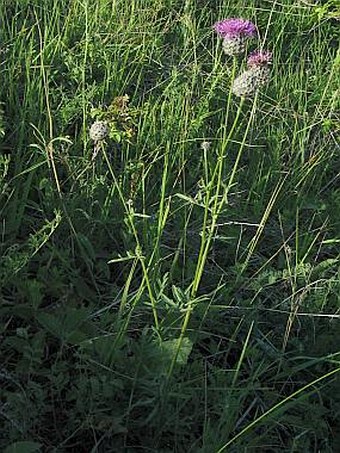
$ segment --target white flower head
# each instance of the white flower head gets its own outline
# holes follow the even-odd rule
[[[90,129],[90,137],[94,142],[98,142],[102,141],[108,136],[109,130],[107,123],[103,121],[97,121],[92,124],[92,125]]]
[[[211,142],[205,140],[205,141],[202,142],[200,146],[203,151],[207,152],[209,150],[211,146]]]

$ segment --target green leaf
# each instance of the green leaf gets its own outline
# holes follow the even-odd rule
[[[317,265],[315,267],[312,272],[313,272],[313,277],[315,278],[323,276],[328,270],[332,269],[337,270],[339,261],[339,259],[335,258],[330,258],[321,262]]]
[[[63,336],[63,325],[61,321],[57,315],[50,314],[46,313],[38,313],[36,316],[37,321],[50,333],[58,338],[62,338]]]
[[[171,360],[177,353],[176,363],[181,366],[186,365],[190,354],[192,349],[193,343],[189,338],[185,337],[181,340],[180,348],[179,343],[180,339],[165,340],[162,344],[162,348],[167,354]],[[178,349],[179,346],[179,351]]]
[[[91,242],[86,235],[79,233],[78,234],[78,238],[81,245],[87,256],[91,261],[95,261],[96,256],[95,253],[93,246]]]
[[[10,445],[5,448],[4,453],[32,453],[37,452],[41,449],[42,444],[30,441],[20,441],[14,443]]]
[[[71,341],[71,343],[77,343],[85,340],[87,336],[77,329],[83,324],[88,317],[88,312],[86,308],[73,309],[71,308],[63,313],[56,313],[52,314],[46,313],[38,313],[36,316],[37,321],[50,333],[56,337],[64,341]]]

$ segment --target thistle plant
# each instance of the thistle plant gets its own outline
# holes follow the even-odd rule
[[[96,157],[100,148],[104,142],[106,138],[118,143],[125,141],[130,143],[135,134],[135,122],[138,111],[129,107],[129,96],[127,95],[121,96],[115,97],[109,106],[102,106],[92,109],[90,115],[95,121],[91,126],[89,134],[95,145],[92,160]]]
[[[123,96],[119,96],[114,98],[110,105],[98,107],[91,110],[91,117],[95,119],[98,122],[106,123],[107,127],[107,134],[114,142],[119,143],[126,141],[130,142],[135,134],[135,123],[138,113],[138,109],[129,107],[129,98],[128,94]]]
[[[240,101],[237,111],[231,126],[229,121],[231,106],[232,90],[229,90],[226,107],[224,123],[220,130],[221,134],[220,145],[217,151],[218,158],[210,180],[205,181],[204,213],[200,245],[195,272],[192,282],[188,289],[189,299],[185,316],[182,325],[176,353],[169,368],[168,377],[171,376],[187,330],[192,312],[197,299],[197,295],[210,248],[215,234],[218,220],[228,198],[230,190],[234,183],[235,178],[244,149],[246,141],[255,112],[256,101],[254,102],[241,143],[228,180],[224,181],[225,158],[229,145],[238,126],[244,102],[244,95]],[[214,29],[223,39],[223,51],[230,56],[235,56],[244,52],[247,40],[255,36],[256,28],[252,22],[242,19],[229,19],[215,23]],[[210,146],[209,142],[205,141],[200,145],[205,155],[205,168],[208,168],[206,156]],[[237,63],[234,57],[231,75],[231,84],[233,85]],[[254,56],[249,65],[259,66]],[[206,169],[205,175],[210,173]],[[248,71],[254,71],[253,67]],[[248,85],[254,85],[255,81]],[[251,72],[253,79],[255,75]]]
[[[247,65],[248,69],[239,75],[233,82],[232,91],[236,96],[245,98],[253,96],[257,90],[268,83],[270,75],[270,66],[272,59],[272,53],[268,51],[255,51],[250,54],[247,61]]]
[[[224,40],[222,45],[224,53],[228,55],[233,56],[239,55],[245,52],[247,41],[252,38],[256,36],[257,33],[255,25],[251,21],[240,18],[233,18],[229,19],[225,19],[214,24],[214,28],[218,35]]]

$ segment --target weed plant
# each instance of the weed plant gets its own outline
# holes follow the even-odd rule
[[[339,269],[340,217],[339,161],[340,100],[339,8],[336,1],[200,0],[3,0],[0,5],[0,255],[1,452],[153,452],[157,453],[288,452],[335,452],[340,450],[340,328]],[[240,17],[254,22],[260,37],[247,43],[246,50],[269,49],[273,56],[269,82],[249,98],[238,97],[230,90],[236,77],[246,69],[246,56],[227,56],[212,26],[222,19]]]

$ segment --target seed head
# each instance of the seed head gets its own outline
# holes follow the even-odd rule
[[[90,129],[90,138],[95,142],[99,142],[103,140],[108,136],[109,130],[107,123],[103,121],[97,121],[92,124],[92,125]]]
[[[234,38],[242,36],[246,38],[250,38],[255,36],[257,32],[255,25],[251,21],[240,18],[231,18],[229,19],[225,19],[214,24],[214,28],[218,35],[223,38]]]

